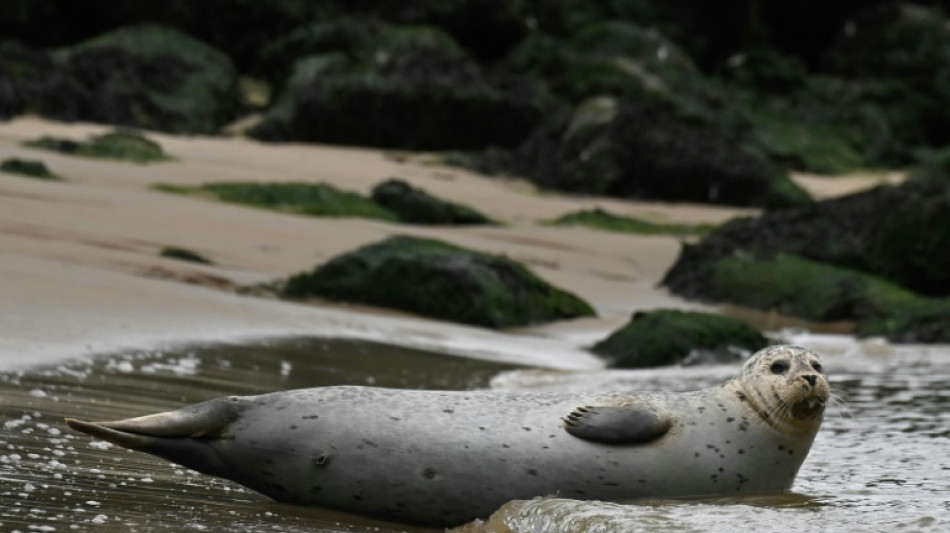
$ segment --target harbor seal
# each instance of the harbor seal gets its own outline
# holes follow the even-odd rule
[[[641,497],[671,497],[779,491],[790,488],[818,430],[831,391],[817,356],[805,348],[773,345],[750,357],[736,377],[719,387],[689,393],[648,393],[574,394],[486,391],[427,391],[345,386],[293,390],[256,396],[219,398],[175,411],[110,422],[66,421],[71,428],[128,448],[150,453],[207,474],[228,478],[276,500],[318,506],[409,523],[446,527],[487,516],[509,500],[551,495],[580,499],[623,500]]]

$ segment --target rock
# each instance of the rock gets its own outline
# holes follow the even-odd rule
[[[728,61],[724,73],[725,78],[743,87],[761,91],[786,94],[802,88],[808,75],[807,69],[801,60],[795,57],[783,54],[776,50],[769,48],[757,47],[734,54]]]
[[[442,200],[431,195],[421,189],[413,187],[403,180],[393,178],[384,181],[374,187],[371,196],[373,201],[397,214],[402,221],[417,224],[475,225],[488,224],[495,224],[488,217],[467,206]]]
[[[806,259],[854,269],[882,277],[911,290],[927,296],[947,296],[950,292],[950,275],[946,268],[946,250],[950,249],[950,196],[946,185],[929,179],[893,187],[888,186],[799,208],[766,213],[760,217],[734,220],[718,228],[698,244],[685,245],[677,261],[666,275],[662,283],[675,293],[692,298],[708,297],[715,264],[722,258],[744,254],[759,258],[769,258],[781,253],[796,255]]]
[[[852,320],[859,336],[884,336],[895,342],[945,342],[950,334],[946,317],[950,315],[950,276],[945,267],[950,234],[946,221],[950,215],[950,180],[945,180],[937,164],[899,187],[884,187],[804,208],[764,214],[757,218],[735,220],[710,233],[700,244],[685,244],[680,256],[661,282],[674,293],[689,298],[713,302],[724,302],[819,321]]]
[[[309,272],[300,273],[289,278],[282,291],[283,296],[296,299],[314,297],[394,308],[434,318],[492,328],[514,327],[555,320],[594,315],[593,308],[576,296],[552,286],[534,275],[519,263],[506,258],[463,249],[435,240],[398,236],[341,255]]]
[[[294,140],[420,150],[471,149],[495,145],[510,146],[521,141],[540,119],[544,106],[544,98],[495,87],[478,66],[449,36],[433,27],[400,27],[373,22],[354,22],[351,18],[322,23],[303,29],[291,36],[282,48],[276,46],[270,53],[288,56],[311,53],[297,61],[272,108],[251,135],[266,140]],[[379,38],[365,38],[364,31]]]
[[[45,136],[35,140],[23,142],[25,146],[49,150],[70,155],[97,158],[113,159],[141,163],[167,161],[171,159],[164,152],[161,145],[138,132],[118,130],[91,137],[89,140],[81,142],[67,139]]]
[[[789,207],[811,203],[810,197],[789,179],[786,174],[763,158],[750,154],[720,138],[714,130],[691,124],[666,107],[645,102],[625,102],[617,104],[616,112],[603,113],[603,99],[597,99],[597,105],[583,104],[573,113],[559,113],[548,118],[519,149],[514,159],[520,171],[542,186],[560,190],[633,199],[700,202],[742,206]]]
[[[650,311],[639,311],[634,314],[629,323],[595,345],[592,351],[608,360],[612,366],[626,368],[642,368],[677,364],[686,361],[692,364],[704,362],[721,362],[742,356],[746,356],[766,346],[768,342],[756,329],[739,320],[709,313],[668,309]]]
[[[4,3],[3,15],[0,19],[0,33],[37,46],[61,46],[86,40],[115,29],[145,24],[157,24],[174,28],[225,52],[243,69],[251,64],[257,51],[262,45],[287,32],[303,21],[325,16],[334,10],[330,2],[302,2],[298,0],[273,0],[265,2],[249,2],[242,0],[212,0],[197,2],[181,1],[146,3],[136,0],[117,0],[106,2],[73,2],[69,0],[9,0]]]
[[[15,41],[2,41],[0,45],[0,119],[7,119],[30,110],[33,105],[37,94],[41,93],[53,69],[53,62],[47,52],[33,49]]]
[[[699,74],[691,59],[675,44],[654,28],[647,29],[628,22],[609,21],[589,24],[580,29],[571,39],[562,40],[540,33],[531,34],[512,51],[501,67],[525,75],[546,80],[552,92],[572,103],[578,103],[588,98],[603,96],[626,98],[653,95],[659,98],[676,97],[671,90]]]
[[[76,45],[57,50],[52,54],[54,69],[41,92],[33,97],[28,107],[42,115],[59,120],[81,120],[178,133],[213,133],[235,117],[237,109],[236,73],[228,57],[215,49],[176,30],[152,25],[120,29]]]
[[[770,258],[756,258],[750,255],[736,255],[720,259],[712,267],[713,273],[707,299],[803,318],[813,321],[851,321],[856,323],[855,333],[861,336],[884,336],[895,342],[943,342],[950,334],[946,317],[950,316],[950,299],[924,297],[878,277],[855,270],[817,262],[786,254],[779,254]]]
[[[945,344],[950,343],[950,305],[943,305],[930,312],[918,314],[902,321],[895,325],[884,323],[865,327],[864,335],[884,335],[893,342],[921,344]]]
[[[950,30],[947,19],[939,10],[908,3],[889,2],[862,10],[849,19],[834,46],[826,53],[826,62],[832,71],[854,80],[849,87],[848,105],[853,109],[872,108],[878,122],[884,122],[886,129],[894,132],[891,146],[881,147],[889,150],[883,154],[896,163],[906,163],[914,147],[924,146],[939,147],[950,144],[950,54]]]
[[[527,3],[504,0],[455,0],[448,2],[441,0],[416,0],[412,2],[369,2],[369,13],[379,18],[402,24],[429,25],[441,28],[482,63],[491,63],[503,57],[529,30],[531,23],[530,7]],[[353,2],[343,2],[347,7]]]

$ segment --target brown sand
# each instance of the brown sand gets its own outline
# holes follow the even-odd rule
[[[524,181],[490,178],[458,169],[425,164],[425,158],[375,150],[314,145],[268,145],[241,139],[186,137],[149,133],[177,161],[144,165],[72,157],[20,146],[19,142],[48,134],[80,140],[110,128],[98,125],[57,123],[27,117],[0,124],[0,157],[40,159],[66,182],[46,182],[0,173],[0,369],[51,363],[67,358],[124,349],[159,347],[166,344],[283,335],[328,335],[381,340],[471,356],[561,368],[596,368],[601,364],[583,348],[623,324],[634,310],[661,307],[700,307],[667,294],[655,285],[677,256],[681,244],[674,238],[542,226],[538,223],[578,209],[595,207],[655,221],[716,223],[753,211],[696,205],[631,202],[540,193]],[[378,310],[335,305],[304,305],[234,294],[236,286],[272,280],[310,268],[342,252],[399,233],[439,238],[467,247],[510,256],[529,265],[538,275],[589,300],[600,317],[508,332],[494,332]],[[311,181],[365,193],[382,180],[396,175],[439,196],[472,205],[507,226],[483,228],[428,228],[363,220],[295,216],[173,195],[148,189],[154,183],[197,184],[216,181]],[[215,266],[204,266],[158,257],[164,246],[186,247],[214,260]]]

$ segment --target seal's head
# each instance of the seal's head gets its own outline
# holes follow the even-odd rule
[[[802,347],[786,345],[776,345],[761,350],[746,361],[740,374],[730,383],[739,399],[747,404],[767,423],[780,431],[791,432],[806,430],[816,430],[824,413],[825,405],[832,394],[820,360],[816,354]]]

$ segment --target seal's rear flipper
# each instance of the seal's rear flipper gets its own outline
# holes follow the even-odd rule
[[[110,442],[129,449],[140,449],[146,447],[150,444],[154,443],[155,438],[151,436],[125,432],[112,429],[102,423],[90,422],[83,421],[72,418],[66,418],[65,421],[69,427],[75,430],[89,435],[96,438]]]
[[[65,420],[70,428],[123,447],[153,454],[204,473],[218,475],[227,470],[212,445],[216,438],[239,416],[242,409],[242,401],[236,398],[221,398],[173,411],[116,421],[104,422],[88,422],[70,418]]]
[[[610,444],[631,444],[644,443],[658,438],[666,433],[671,425],[670,419],[647,410],[633,406],[588,406],[577,408],[564,419],[564,427],[571,435],[585,440]]]
[[[239,397],[215,399],[176,410],[116,421],[100,422],[85,422],[70,418],[66,419],[67,424],[74,429],[122,446],[136,448],[136,444],[144,441],[130,440],[118,436],[131,434],[154,437],[197,438],[209,438],[217,436],[226,426],[238,418],[242,409],[243,402]],[[132,445],[127,446],[125,441]]]

